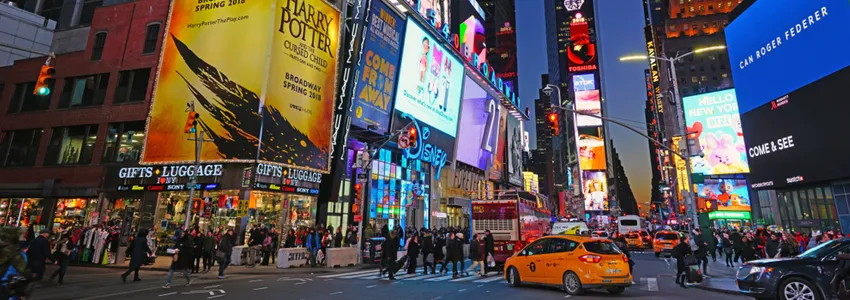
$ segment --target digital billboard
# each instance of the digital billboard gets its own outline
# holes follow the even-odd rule
[[[579,150],[579,165],[582,170],[606,170],[606,166],[607,162],[606,158],[605,143],[602,137],[602,127],[585,127],[578,129],[578,140],[577,142]]]
[[[719,211],[751,211],[751,205],[746,179],[712,179],[706,178],[703,184],[696,184],[698,196],[704,199],[708,199],[717,200],[717,206]]]
[[[604,171],[581,171],[582,181],[583,185],[582,190],[585,200],[585,211],[608,211],[608,205],[607,177]]]
[[[850,66],[829,76],[814,82],[742,115],[742,127],[746,138],[747,152],[750,168],[750,183],[752,188],[780,188],[791,185],[815,183],[821,181],[845,178],[850,174],[847,169],[850,164],[850,140],[846,138],[847,114],[850,109],[850,101],[846,100],[850,92]]]
[[[698,138],[703,155],[691,157],[692,172],[710,175],[749,173],[749,168],[743,131],[737,105],[735,89],[728,89],[719,91],[685,97],[682,100],[685,118],[690,138]]]
[[[576,114],[576,123],[578,127],[597,126],[602,126],[602,119],[587,115],[588,114],[596,116],[601,116],[601,104],[600,91],[595,89],[594,90],[576,91],[575,94],[575,99],[576,111],[584,113],[585,114]]]
[[[485,29],[483,24],[484,20],[483,13],[475,0],[458,0],[453,3],[453,10],[452,14],[454,26],[452,33],[457,34],[461,56],[473,65],[478,69],[487,62],[487,53]]]
[[[508,177],[508,182],[517,186],[523,186],[523,163],[522,159],[523,147],[523,131],[522,122],[512,115],[507,115],[507,129],[506,152],[506,165]]]
[[[412,19],[407,19],[404,47],[399,74],[399,78],[406,78],[399,81],[395,102],[395,109],[408,114],[452,137],[456,136],[464,68],[461,62],[451,52],[445,48]]]
[[[505,171],[506,136],[506,130],[508,121],[508,113],[507,109],[500,109],[500,114],[499,128],[497,136],[498,140],[497,145],[492,157],[493,164],[490,170],[490,179],[497,182],[503,179]]]
[[[412,8],[430,24],[436,28],[438,32],[450,32],[451,24],[451,5],[450,7],[451,0],[405,0]]]
[[[687,166],[685,160],[676,155],[670,155],[674,157],[673,158],[677,176],[677,191],[689,191],[690,179],[687,172]],[[670,139],[672,140],[672,145],[679,145],[680,141],[682,140],[682,136],[674,136]],[[677,148],[678,146],[673,147]]]
[[[399,62],[401,55],[401,38],[405,24],[404,19],[399,16],[382,1],[373,1],[368,16],[369,23],[365,33],[365,37],[362,50],[362,57],[356,71],[357,76],[354,91],[354,113],[351,119],[352,125],[365,129],[372,125],[371,131],[382,133],[387,132],[391,115],[392,103],[395,93]]]
[[[585,74],[573,75],[572,78],[573,87],[573,91],[588,91],[596,89],[595,78],[595,74],[591,73],[592,74]]]
[[[577,72],[597,70],[597,51],[595,42],[592,42],[588,22],[584,21],[578,21],[570,24],[570,40],[569,47],[566,49],[568,61],[568,68],[569,72]]]
[[[226,6],[199,5],[191,1],[177,1],[172,3],[153,95],[153,102],[148,119],[146,141],[141,162],[156,164],[195,161],[195,147],[184,132],[187,117],[186,106],[193,103],[198,114],[198,126],[212,142],[205,143],[199,159],[203,161],[270,161],[293,167],[327,173],[329,169],[331,134],[336,86],[339,39],[339,10],[322,0],[278,1],[243,2]]]
[[[517,53],[515,18],[515,14],[497,14],[494,19],[486,21],[494,23],[497,30],[495,44],[491,43],[487,45],[491,48],[488,54],[488,63],[496,70],[496,77],[503,79],[504,84],[508,86],[515,91],[518,89],[518,76]]]
[[[850,38],[847,30],[850,26],[850,0],[808,0],[777,3],[770,1],[756,1],[724,29],[732,71],[741,112],[745,113],[810,83],[850,65],[850,55],[846,54],[850,46]]]
[[[498,135],[501,119],[501,111],[505,110],[497,100],[486,92],[474,79],[465,76],[464,83],[461,115],[458,136],[456,159],[460,161],[486,171],[488,166],[492,164],[492,153],[497,147],[499,139]]]

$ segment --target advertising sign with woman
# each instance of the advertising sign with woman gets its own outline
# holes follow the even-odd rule
[[[583,192],[585,199],[585,211],[608,211],[608,203],[607,180],[606,175],[604,171],[581,171],[583,186]]]

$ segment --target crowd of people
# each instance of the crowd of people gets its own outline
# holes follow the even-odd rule
[[[415,274],[420,260],[423,264],[423,275],[434,274],[448,274],[449,270],[448,266],[451,262],[452,277],[456,278],[470,276],[470,270],[479,276],[486,276],[489,269],[495,266],[493,256],[495,252],[494,245],[494,240],[489,230],[485,231],[483,235],[473,234],[468,238],[470,234],[468,228],[450,228],[430,229],[426,228],[416,229],[408,226],[404,231],[399,226],[392,230],[385,224],[375,236],[385,238],[380,246],[381,256],[380,278],[386,274],[390,280],[395,280],[395,273],[404,268],[406,264],[406,274]],[[467,257],[473,262],[468,268],[464,265]],[[468,243],[468,256],[464,256],[464,247]],[[398,254],[400,250],[406,251],[403,257],[399,258]]]

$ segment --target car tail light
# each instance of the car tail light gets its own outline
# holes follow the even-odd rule
[[[596,255],[591,255],[587,254],[589,255],[584,255],[579,257],[579,260],[584,262],[587,263],[598,263],[601,261],[601,257]]]
[[[629,261],[628,257],[625,255],[623,255],[622,258],[624,262],[628,263]]]

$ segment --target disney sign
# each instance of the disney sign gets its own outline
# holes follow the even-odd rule
[[[431,137],[431,130],[429,127],[421,126],[417,120],[407,113],[401,113],[401,119],[410,119],[410,124],[420,133],[417,137],[417,140],[414,147],[410,147],[403,149],[403,154],[406,159],[417,159],[430,164],[436,169],[434,177],[439,178],[441,169],[444,167],[448,159],[448,155],[446,151],[434,144],[425,142]]]

